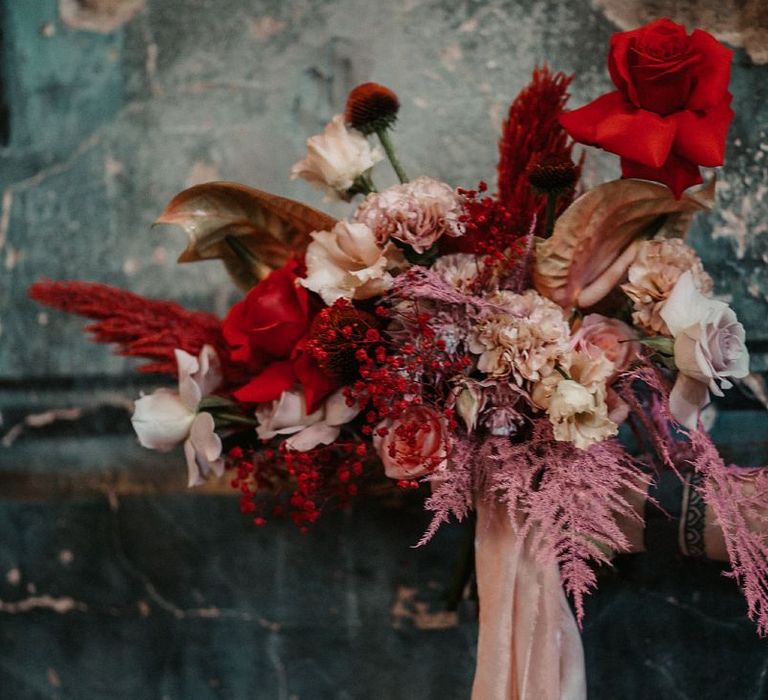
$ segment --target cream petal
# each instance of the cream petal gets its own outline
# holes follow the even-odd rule
[[[194,413],[190,411],[177,393],[164,388],[156,391],[135,401],[133,415],[131,421],[139,439],[140,444],[147,448],[162,451],[168,451],[180,443],[188,436],[191,425],[194,419]]]
[[[326,445],[335,441],[338,437],[341,429],[337,426],[332,426],[322,421],[306,428],[289,438],[286,442],[287,448],[301,452],[305,452],[314,448],[320,444]]]
[[[699,412],[710,400],[707,385],[680,372],[670,395],[669,404],[672,415],[680,424],[692,430],[696,430]]]

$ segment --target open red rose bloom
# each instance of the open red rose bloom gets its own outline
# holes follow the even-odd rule
[[[658,181],[668,185],[678,198],[687,187],[703,182],[698,167],[715,167],[723,164],[727,131],[734,114],[728,89],[732,52],[706,32],[696,29],[688,36],[684,27],[667,19],[661,19],[638,29],[616,34],[611,38],[608,61],[610,76],[617,89],[578,109],[564,113],[559,121],[575,140],[602,148],[620,156],[623,177]]]

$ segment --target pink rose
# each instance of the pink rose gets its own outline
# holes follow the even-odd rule
[[[603,316],[599,314],[589,314],[583,319],[581,324],[572,337],[572,344],[575,349],[589,351],[590,346],[598,348],[615,367],[608,379],[609,385],[619,373],[626,369],[637,356],[639,349],[639,344],[635,341],[638,336],[635,330],[620,320]]]
[[[388,420],[381,423],[374,433],[374,446],[384,466],[387,477],[399,480],[418,478],[445,465],[447,460],[447,431],[445,418],[434,409],[421,405],[412,405],[399,418],[393,421]],[[387,430],[383,436],[378,433],[381,429]]]

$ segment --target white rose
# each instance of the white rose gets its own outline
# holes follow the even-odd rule
[[[697,288],[692,273],[686,272],[680,277],[660,313],[673,336],[675,360],[679,373],[670,397],[670,410],[677,421],[691,429],[696,428],[699,411],[710,401],[710,392],[718,396],[723,396],[722,390],[732,387],[729,377],[742,378],[749,373],[749,355],[745,345],[745,331],[732,309],[726,303],[706,297]]]
[[[198,485],[212,472],[221,475],[224,470],[224,461],[221,457],[221,441],[214,431],[214,422],[210,414],[197,412],[200,401],[221,385],[222,377],[218,356],[213,348],[205,345],[197,358],[179,349],[175,351],[178,370],[179,386],[177,393],[164,387],[135,401],[132,423],[141,445],[147,448],[167,452],[183,441],[188,470],[188,482],[190,486]]]
[[[306,403],[304,393],[298,390],[286,390],[277,400],[259,407],[256,412],[256,417],[259,422],[257,432],[260,438],[269,439],[278,435],[292,435],[285,442],[290,449],[302,452],[310,450],[320,444],[326,445],[335,441],[338,437],[342,426],[355,418],[360,410],[355,406],[348,406],[342,390],[338,390],[330,396],[318,410],[311,414],[306,414]]]
[[[301,282],[304,286],[320,295],[326,304],[331,305],[339,298],[354,299],[366,299],[383,294],[391,287],[393,279],[390,270],[403,264],[402,256],[392,243],[382,247],[378,245],[371,229],[364,224],[339,221],[331,231],[314,232],[306,253],[307,277]]]
[[[347,129],[343,115],[339,114],[334,117],[326,127],[322,135],[315,135],[307,140],[307,156],[292,167],[291,174],[292,179],[302,178],[325,192],[327,200],[349,199],[348,192],[357,178],[370,169],[384,157],[382,153],[377,147],[372,149],[367,139],[359,131]]]

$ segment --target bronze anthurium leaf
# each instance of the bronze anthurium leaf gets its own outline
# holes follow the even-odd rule
[[[157,219],[156,224],[175,224],[181,226],[188,235],[189,243],[177,260],[181,263],[212,259],[221,259],[235,282],[243,289],[249,289],[272,270],[281,267],[288,259],[305,251],[313,231],[328,230],[336,224],[336,219],[299,202],[235,183],[227,182],[212,182],[192,187],[176,195]]]
[[[552,237],[537,241],[533,273],[534,286],[542,294],[567,309],[592,307],[603,299],[624,279],[640,241],[658,234],[668,236],[684,236],[695,212],[708,208],[714,191],[714,181],[701,190],[676,200],[667,186],[642,180],[623,179],[605,183],[587,192],[574,201],[557,220]]]

